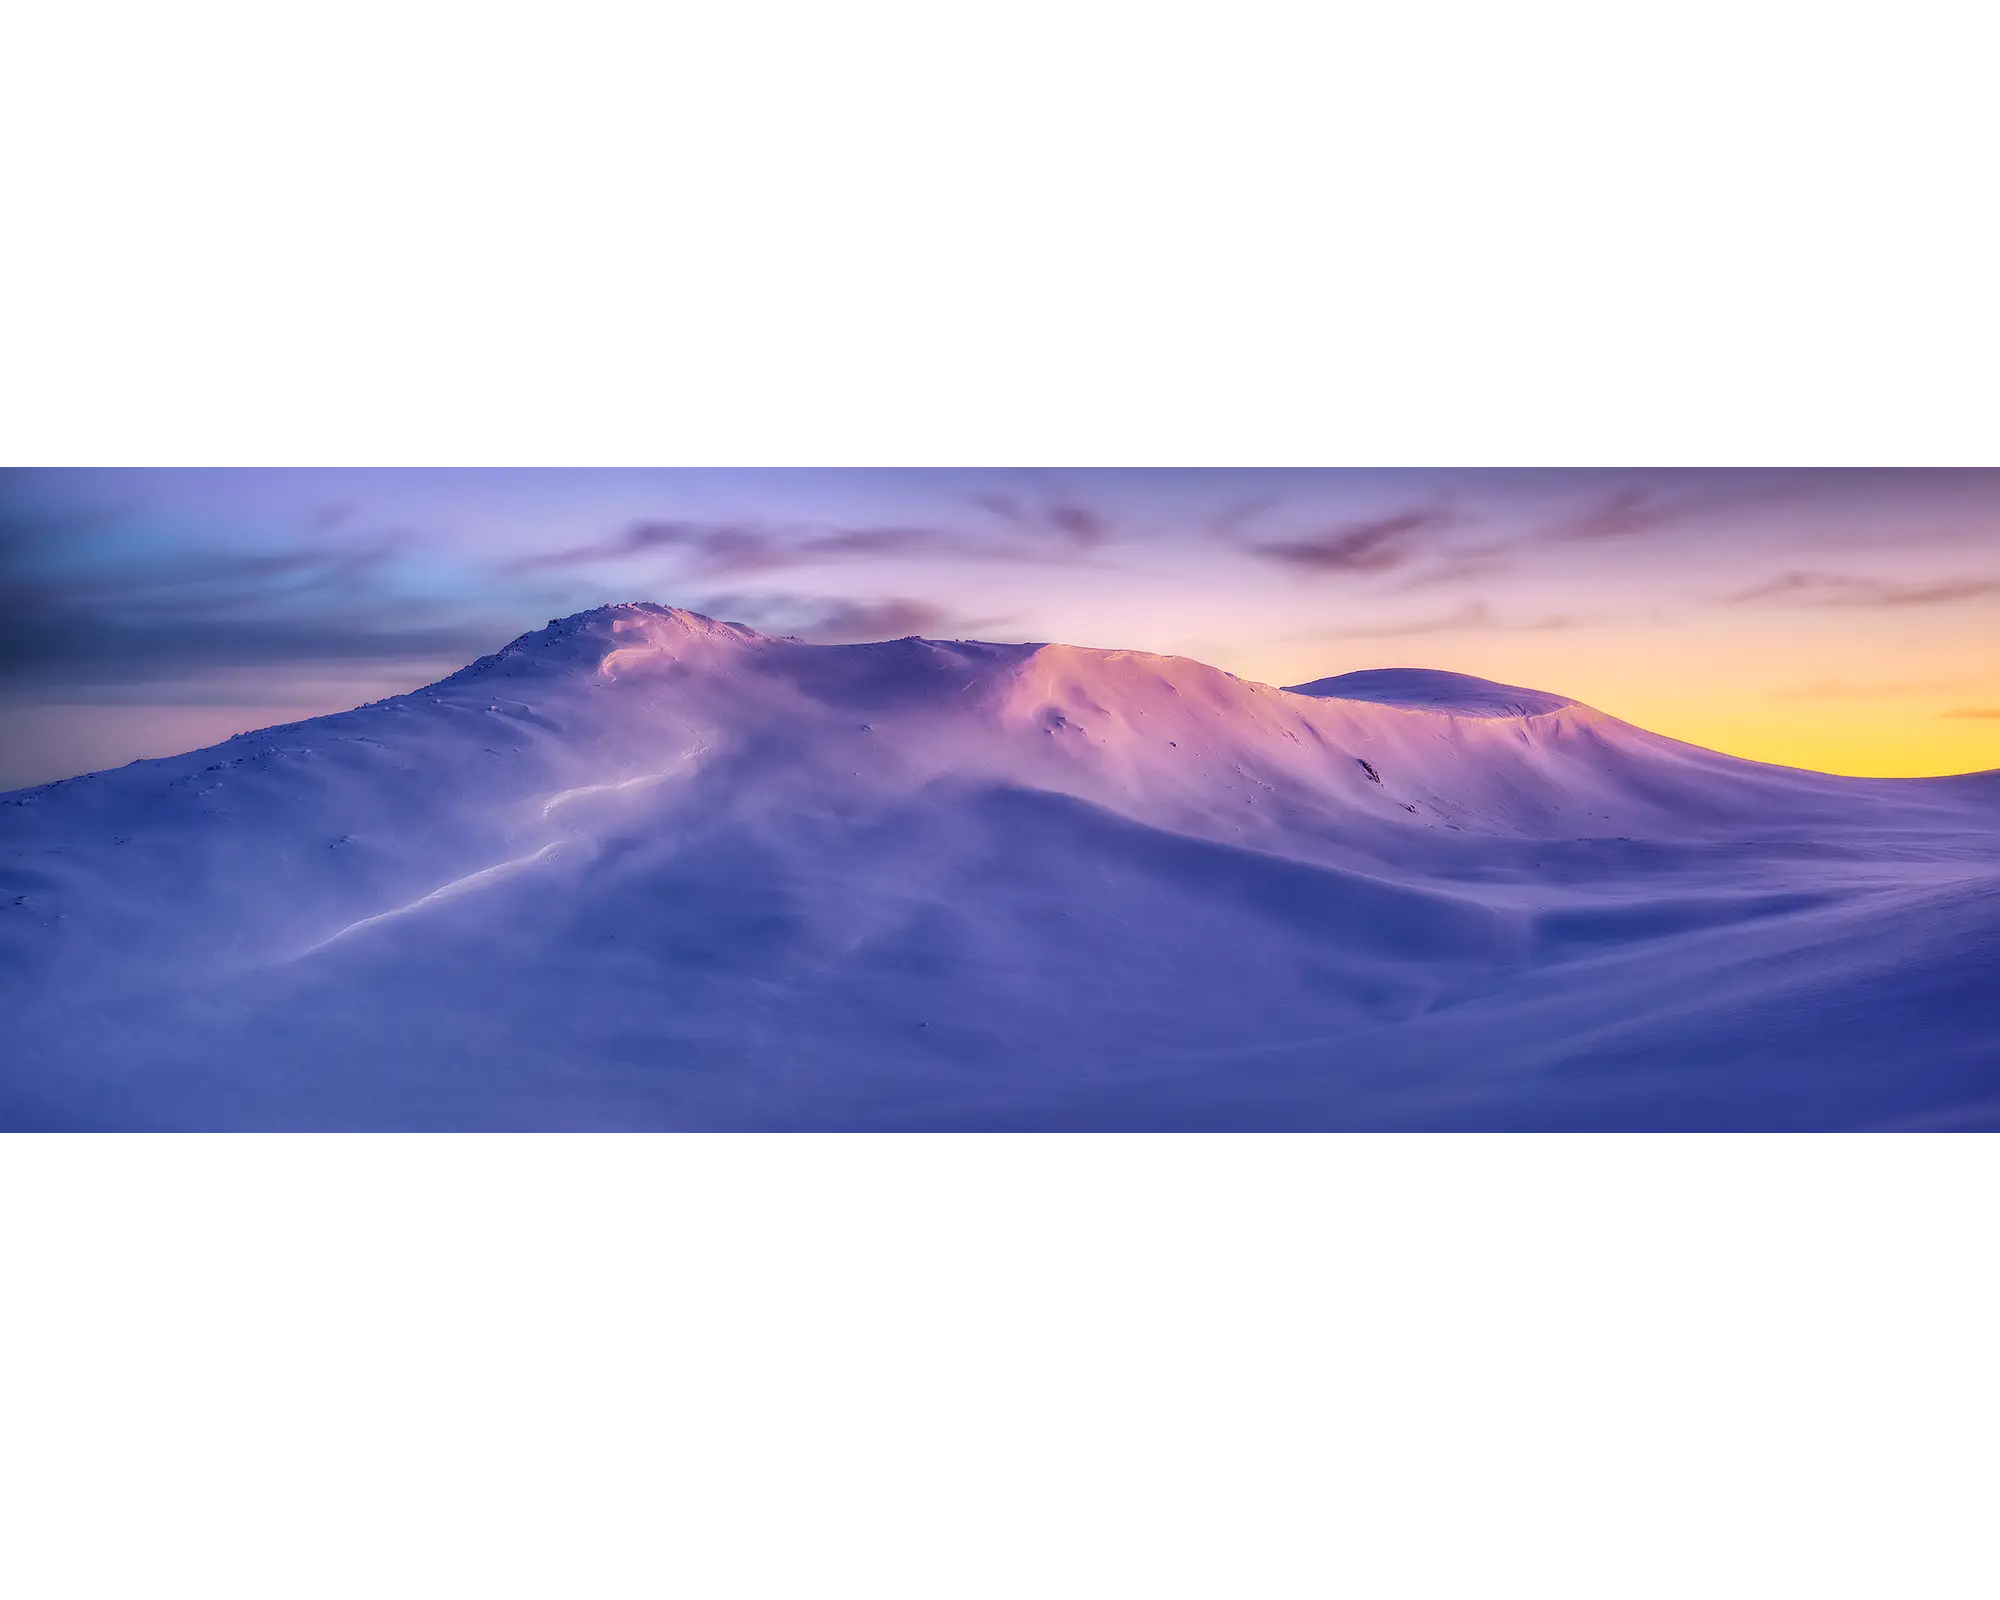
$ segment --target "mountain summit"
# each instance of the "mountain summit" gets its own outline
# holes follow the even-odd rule
[[[1578,704],[1574,701],[1542,691],[1500,684],[1464,674],[1430,669],[1403,668],[1356,671],[1292,687],[1290,692],[1325,698],[1345,699],[1476,716],[1538,716]]]
[[[1650,734],[1561,696],[1421,669],[1362,672],[1278,690],[1179,657],[922,638],[820,647],[663,606],[632,603],[554,621],[428,688],[342,714],[244,735],[209,750],[0,796],[0,1124],[16,1127],[1599,1127],[1977,1125],[2000,1119],[1990,999],[2000,977],[2000,833],[1990,784],[1844,779],[1739,761]]]

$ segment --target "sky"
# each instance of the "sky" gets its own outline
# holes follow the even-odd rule
[[[2000,767],[2000,471],[1418,470],[15,470],[0,471],[0,789],[212,744],[238,731],[346,708],[427,683],[557,616],[613,601],[647,599],[821,642],[923,636],[1050,641],[1188,655],[1252,679],[1285,685],[1370,666],[1433,666],[1563,693],[1654,731],[1752,759],[1868,776],[1942,774]]]

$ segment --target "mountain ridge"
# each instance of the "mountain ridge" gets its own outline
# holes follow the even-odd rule
[[[653,601],[614,602],[551,620],[432,683],[327,717],[341,717],[479,679],[561,667],[584,668],[605,679],[682,659],[704,644],[727,648],[774,647],[816,652],[878,652],[891,645],[971,650],[1024,665],[1044,653],[1103,662],[1179,663],[1262,691],[1478,720],[1537,718],[1571,710],[1682,748],[1752,768],[1807,774],[1846,783],[1924,784],[2000,778],[2000,770],[1919,778],[1855,778],[1739,757],[1639,729],[1572,697],[1455,672],[1415,667],[1362,669],[1289,686],[1264,685],[1185,656],[1044,642],[1010,644],[904,636],[895,640],[819,645]],[[183,760],[304,722],[248,730],[216,745],[174,756],[143,758],[126,766]],[[107,768],[7,792],[0,800],[70,784],[125,768]]]
[[[409,695],[0,799],[0,1024],[23,1044],[0,1074],[0,1123],[13,1126],[1846,1126],[1911,1117],[1978,1120],[1999,1097],[1981,995],[2000,970],[2000,799],[1981,786],[1841,777],[1750,763],[1654,735],[1567,698],[1420,669],[1386,669],[1278,689],[1184,658],[1069,646],[918,639],[814,646],[674,608],[634,602],[563,617]],[[1792,1065],[1802,1051],[1828,1064],[1802,1092]]]

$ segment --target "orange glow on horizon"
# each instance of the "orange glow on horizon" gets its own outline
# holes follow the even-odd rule
[[[1572,630],[1542,634],[1437,636],[1364,646],[1340,645],[1302,655],[1294,648],[1259,659],[1250,675],[1290,683],[1366,666],[1432,666],[1561,693],[1650,731],[1745,759],[1861,777],[1929,777],[2000,769],[2000,657],[1978,612],[1953,616],[1804,618],[1785,628],[1690,627]]]

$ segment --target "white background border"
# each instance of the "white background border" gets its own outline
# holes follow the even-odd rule
[[[1995,336],[1991,44],[1971,6],[1060,7],[75,4],[10,16],[0,108],[0,449],[7,464],[1992,464]],[[11,1139],[0,1152],[0,1582],[19,1595],[677,1594],[1990,1595],[1995,1583],[1995,1165],[1982,1138]]]
[[[157,1138],[14,1139],[4,1170],[6,1572],[19,1595],[1021,1595],[1990,1595],[1997,1313],[1990,1272],[1991,1143],[1973,1137],[835,1137]]]
[[[0,438],[8,458],[45,465],[848,464],[1951,465],[1991,460],[2000,233],[1992,224],[1991,24],[1975,6],[1757,3],[1331,6],[1057,3],[644,6],[361,1],[323,9],[209,0],[168,7],[73,0],[11,17],[0,130],[6,189]]]

